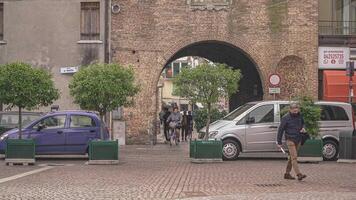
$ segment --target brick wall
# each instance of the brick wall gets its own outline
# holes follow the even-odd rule
[[[141,86],[141,92],[136,98],[135,106],[125,109],[125,115],[127,122],[128,140],[143,142],[147,137],[146,132],[149,122],[157,116],[156,102],[157,92],[156,88],[159,76],[166,62],[178,51],[182,48],[200,41],[214,40],[228,43],[241,49],[253,60],[261,77],[264,90],[264,98],[269,99],[273,98],[268,93],[268,75],[273,72],[279,72],[282,77],[282,93],[279,98],[285,99],[291,96],[290,92],[298,93],[302,91],[292,87],[308,87],[313,95],[317,97],[317,56],[318,38],[317,25],[318,17],[318,0],[292,0],[288,1],[280,0],[261,0],[257,1],[243,0],[233,0],[231,5],[227,8],[222,10],[192,10],[185,0],[113,0],[113,2],[121,5],[121,12],[117,14],[112,14],[112,45],[113,61],[133,66],[137,76],[137,81]]]

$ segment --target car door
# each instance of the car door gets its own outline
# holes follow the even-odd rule
[[[90,116],[84,115],[72,114],[69,118],[69,128],[67,132],[66,133],[66,150],[68,153],[79,154],[83,154],[86,152],[88,143],[90,140],[98,138],[100,134],[100,130],[99,126],[94,119]]]
[[[276,145],[275,145],[277,129],[278,127],[275,121],[275,104],[268,104],[266,105],[262,105],[256,108],[249,113],[246,117],[245,124],[246,122],[246,132],[245,130],[246,138],[246,151],[273,151]]]
[[[33,126],[30,135],[30,137],[34,139],[36,144],[36,154],[63,154],[65,149],[65,129],[66,115],[55,115],[53,116],[48,116],[41,120]]]

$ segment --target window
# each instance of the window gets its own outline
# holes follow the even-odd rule
[[[3,11],[4,4],[2,3],[0,3],[0,41],[3,40],[4,28],[4,9]]]
[[[345,121],[349,120],[349,119],[345,111],[342,107],[337,106],[321,105],[321,121]]]
[[[180,63],[176,62],[178,63],[173,63],[173,76],[177,76],[180,72]]]
[[[289,112],[289,106],[291,105],[287,104],[280,104],[280,109],[279,113],[281,118],[286,114]]]
[[[257,108],[250,112],[248,116],[249,118],[253,118],[255,122],[253,123],[267,123],[274,122],[274,105],[264,105]]]
[[[100,3],[98,2],[82,2],[81,5],[81,40],[100,40]]]
[[[64,128],[65,126],[66,115],[57,115],[59,116],[54,116],[48,117],[42,120],[33,127],[35,129],[37,129],[39,125],[42,125],[44,129],[53,129]]]
[[[233,120],[246,111],[255,105],[256,104],[248,103],[250,104],[245,104],[239,107],[233,111],[223,118],[223,120],[227,120],[231,121]]]
[[[95,122],[92,118],[88,116],[78,115],[72,115],[70,119],[70,128],[77,128],[92,127],[96,127],[96,123]]]

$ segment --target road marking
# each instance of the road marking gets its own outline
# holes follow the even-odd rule
[[[14,180],[25,177],[31,175],[39,173],[50,169],[55,168],[51,166],[46,166],[48,167],[45,167],[38,169],[27,172],[20,174],[19,174],[5,178],[0,179],[0,184],[3,183]]]

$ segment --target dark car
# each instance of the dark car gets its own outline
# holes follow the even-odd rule
[[[18,112],[14,111],[11,111],[7,112],[0,112],[0,136],[5,132],[12,129],[17,128],[18,128],[18,124],[19,120],[18,116]],[[39,112],[22,112],[22,126],[24,127],[35,120],[39,118],[43,113]]]
[[[87,153],[89,141],[100,139],[100,131],[101,123],[98,115],[92,112],[82,111],[62,111],[58,112],[52,112],[45,115],[24,127],[22,139],[30,138],[34,139],[36,146],[36,154],[83,154]],[[3,134],[0,138],[0,152],[4,152],[7,139],[18,139],[18,129],[13,129]],[[104,139],[109,139],[109,133],[107,127],[103,123],[103,131]]]

